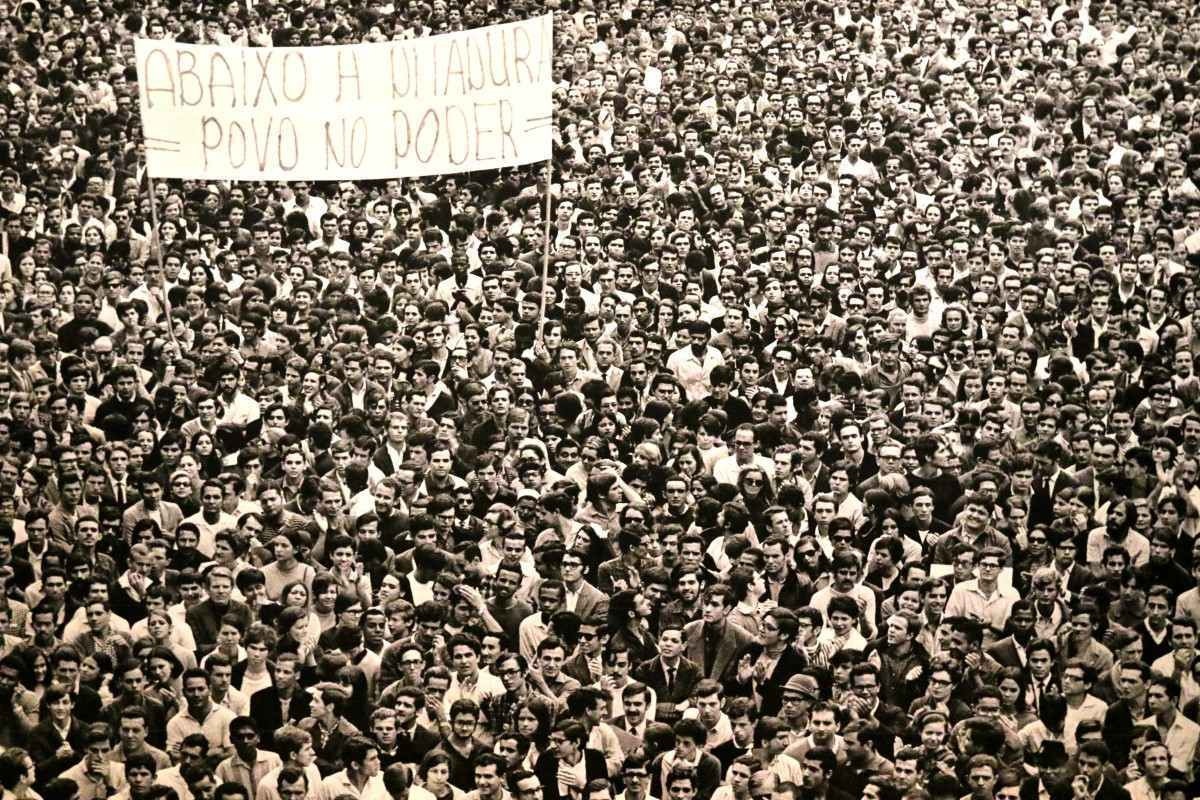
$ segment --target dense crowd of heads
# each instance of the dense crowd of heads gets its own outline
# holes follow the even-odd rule
[[[4,800],[939,800],[1180,800],[1200,794],[1200,485],[1200,284],[1200,12],[1193,2],[898,0],[402,4],[0,1],[0,778]],[[139,114],[136,37],[261,48],[403,40],[526,18],[548,11],[555,22],[553,162],[528,167],[417,179],[277,183],[150,179]]]

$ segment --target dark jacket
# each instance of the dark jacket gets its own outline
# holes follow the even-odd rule
[[[292,694],[287,718],[283,718],[283,711],[279,693],[277,687],[271,686],[255,692],[250,699],[250,713],[258,724],[263,748],[273,750],[275,732],[289,722],[296,723],[309,716],[311,695],[298,686]]]
[[[676,705],[683,703],[689,699],[695,686],[703,677],[699,666],[685,657],[680,658],[673,687],[668,690],[666,676],[660,656],[641,663],[633,672],[635,679],[654,689],[657,699],[656,721],[672,724],[680,719],[682,713],[675,710]]]
[[[207,599],[191,607],[186,614],[186,621],[192,629],[197,647],[198,655],[203,656],[214,650],[223,615],[233,613],[240,617],[243,624],[242,630],[247,630],[254,621],[253,612],[242,602],[231,600],[227,607],[220,608]]]
[[[569,796],[559,795],[557,775],[559,763],[558,756],[548,751],[541,754],[537,762],[534,770],[542,784],[543,800],[570,800]],[[607,768],[603,753],[590,748],[585,748],[583,754],[585,765],[586,777],[588,781],[608,777]]]
[[[704,677],[710,678],[720,681],[731,666],[736,669],[735,656],[747,645],[754,641],[754,637],[735,623],[727,621],[717,643],[710,663],[705,665],[705,647],[706,625],[703,621],[691,622],[684,627],[685,645],[685,656],[700,667]]]
[[[807,665],[806,658],[789,646],[783,651],[773,671],[765,680],[758,683],[757,687],[761,703],[759,712],[761,716],[777,716],[782,708],[783,689],[789,678],[801,672]],[[734,661],[734,666],[727,674],[724,684],[729,695],[734,696],[752,697],[755,684],[753,680],[743,683],[738,680],[737,664],[744,657],[749,656],[752,661],[757,659],[763,648],[757,643],[751,643],[743,648]]]
[[[397,731],[396,748],[396,755],[401,762],[408,764],[419,764],[425,754],[437,747],[440,741],[439,735],[418,724],[411,733],[411,737],[407,731]]]
[[[83,729],[78,719],[72,719],[66,738],[62,737],[49,719],[44,719],[29,733],[28,750],[35,765],[38,783],[42,785],[77,763],[82,756],[84,745]],[[60,756],[55,753],[65,741],[73,748],[73,753],[66,756]]]

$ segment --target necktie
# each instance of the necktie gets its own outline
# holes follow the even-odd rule
[[[668,667],[666,671],[667,673],[667,686],[666,684],[667,692],[669,693],[674,690],[676,669],[675,667]]]
[[[117,483],[116,492],[116,500],[119,507],[124,508],[126,504],[126,493],[124,480],[122,480]]]

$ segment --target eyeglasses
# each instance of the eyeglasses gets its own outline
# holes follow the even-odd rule
[[[760,486],[764,483],[762,479],[756,478],[748,478],[743,482],[747,485],[754,486]]]

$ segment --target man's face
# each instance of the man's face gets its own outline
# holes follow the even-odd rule
[[[676,629],[667,629],[660,634],[658,642],[661,655],[667,659],[673,659],[679,656],[682,650],[682,635],[680,630]]]
[[[560,648],[551,648],[542,653],[539,658],[543,676],[550,679],[557,679],[565,660],[565,652]]]
[[[817,792],[822,792],[827,777],[821,762],[806,758],[803,760],[803,784],[806,789]]]
[[[810,729],[815,743],[824,745],[828,745],[832,741],[838,730],[835,714],[831,711],[817,711],[810,718]]]
[[[695,788],[691,780],[678,780],[674,781],[669,785],[668,794],[669,800],[694,800],[696,793]]]
[[[726,604],[724,595],[713,595],[705,601],[703,611],[703,617],[706,624],[715,625],[719,625],[723,623],[730,608]]]
[[[206,709],[208,705],[210,688],[207,679],[197,677],[186,680],[183,689],[184,695],[190,712],[194,714],[201,712]]]

